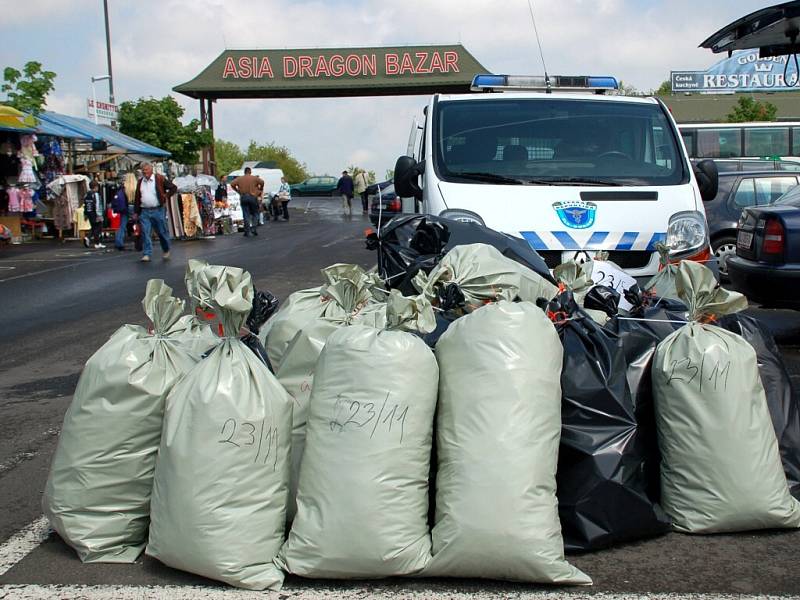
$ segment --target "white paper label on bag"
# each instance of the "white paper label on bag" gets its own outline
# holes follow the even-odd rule
[[[638,283],[634,278],[623,271],[618,266],[611,262],[594,260],[592,268],[592,279],[595,284],[609,287],[620,293],[619,309],[629,310],[633,307],[624,297],[624,291]]]

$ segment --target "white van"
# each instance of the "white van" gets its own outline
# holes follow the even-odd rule
[[[702,199],[711,200],[716,193],[717,175],[713,161],[703,161],[694,173],[678,130],[668,108],[659,99],[602,94],[617,87],[616,79],[609,77],[534,77],[479,75],[473,80],[473,91],[500,92],[433,96],[424,112],[424,126],[411,128],[422,133],[408,143],[414,155],[398,158],[393,179],[399,195],[421,199],[424,213],[478,223],[527,240],[551,268],[568,259],[586,260],[602,250],[609,252],[609,259],[633,277],[644,278],[654,275],[660,266],[655,244],[665,242],[674,259],[709,260],[711,250]]]
[[[284,175],[283,170],[276,168],[250,167],[252,175],[260,177],[265,182],[263,198],[266,201],[278,192],[281,184],[281,179]],[[244,175],[244,168],[249,166],[246,162],[242,168],[228,174],[227,181],[229,183],[237,177]]]

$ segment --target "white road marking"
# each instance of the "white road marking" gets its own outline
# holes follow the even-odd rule
[[[42,516],[37,519],[22,529],[10,538],[0,547],[0,577],[42,543],[48,536],[50,532],[49,523],[45,516]],[[0,591],[4,588],[0,587]]]
[[[319,247],[323,248],[327,248],[340,243],[353,239],[356,237],[352,235],[348,235],[334,240],[328,243],[321,246]]]
[[[363,599],[394,600],[409,598],[427,599],[432,598],[463,600],[481,600],[485,598],[515,598],[531,600],[770,600],[796,600],[799,596],[756,596],[752,595],[632,593],[628,594],[518,591],[508,592],[479,591],[459,592],[452,590],[411,589],[394,586],[387,590],[381,590],[382,584],[375,585],[354,583],[353,587],[316,585],[312,582],[313,588],[293,588],[288,586],[279,592],[260,592],[228,588],[197,586],[122,586],[106,585],[102,586],[78,585],[10,585],[0,586],[0,598],[26,600],[63,600],[64,598],[86,600],[116,599],[121,600],[141,600],[147,598],[178,600],[224,600],[228,599],[245,600],[259,600],[282,597],[297,600]]]

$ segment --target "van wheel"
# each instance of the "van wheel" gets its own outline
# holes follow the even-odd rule
[[[726,280],[728,279],[727,259],[732,256],[736,256],[736,237],[720,237],[712,242],[712,250],[717,262],[720,274],[720,276]]]

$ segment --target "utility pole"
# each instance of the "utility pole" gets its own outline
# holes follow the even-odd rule
[[[108,0],[103,0],[105,24],[105,29],[107,52],[107,72],[109,77],[108,81],[109,87],[109,104],[115,104],[113,85],[113,79],[112,66],[111,53],[110,30],[109,23]]]

